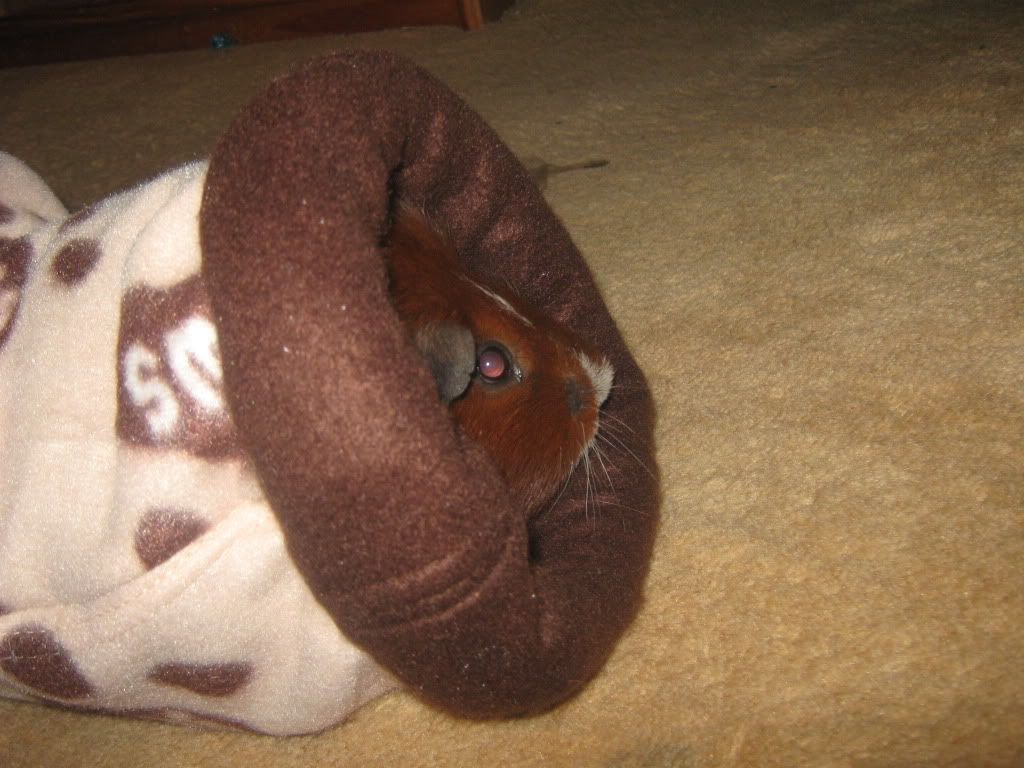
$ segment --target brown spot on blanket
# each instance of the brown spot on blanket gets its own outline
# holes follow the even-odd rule
[[[4,225],[13,221],[15,214],[14,210],[8,206],[0,202],[0,225]]]
[[[653,410],[644,377],[626,348],[581,257],[521,165],[488,126],[447,88],[414,64],[390,54],[361,52],[326,56],[277,81],[234,121],[212,156],[200,217],[203,263],[223,356],[226,395],[233,418],[287,539],[290,554],[311,589],[342,630],[424,698],[460,715],[494,717],[541,711],[570,696],[597,673],[639,606],[657,519],[657,485],[652,454]],[[583,474],[577,471],[556,503],[530,520],[479,447],[457,438],[430,375],[389,302],[380,243],[392,190],[444,226],[469,270],[500,282],[607,353],[619,387],[606,404],[606,414],[631,426],[621,445],[609,450],[614,483],[595,510]]]
[[[184,688],[200,695],[221,697],[233,694],[242,688],[252,678],[252,666],[246,663],[201,664],[182,663],[163,663],[151,670],[147,676],[151,680],[161,684]]]
[[[223,399],[221,366],[216,329],[210,317],[209,302],[200,277],[194,276],[165,290],[138,285],[127,291],[123,299],[118,351],[118,407],[116,429],[119,438],[136,446],[181,450],[207,459],[222,459],[240,456],[240,449],[236,432]]]
[[[18,239],[0,238],[0,350],[2,350],[12,332],[20,303],[21,295],[27,276],[27,269],[33,253],[32,245],[26,236]]]
[[[209,523],[193,513],[184,510],[159,508],[151,510],[145,514],[139,524],[135,534],[135,551],[147,569],[153,569],[190,544],[208,529]]]
[[[101,248],[99,242],[94,239],[81,238],[71,240],[60,249],[54,258],[52,266],[53,273],[57,280],[69,286],[78,284],[87,277],[89,273],[101,257]]]
[[[75,666],[68,651],[61,645],[50,630],[35,624],[18,626],[0,640],[0,669],[24,685],[49,696],[64,699],[80,699],[90,696],[93,691],[92,687]]]

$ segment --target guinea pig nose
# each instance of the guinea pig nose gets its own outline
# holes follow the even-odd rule
[[[566,380],[565,385],[567,400],[570,411],[573,415],[577,414],[583,409],[584,403],[583,393],[578,381],[574,376]]]

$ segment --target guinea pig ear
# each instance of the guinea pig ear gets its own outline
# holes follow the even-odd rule
[[[467,328],[453,323],[442,323],[434,325],[429,325],[416,331],[414,338],[416,345],[425,359],[434,377],[440,398],[447,404],[463,394],[468,387],[476,365],[476,350],[473,336]]]

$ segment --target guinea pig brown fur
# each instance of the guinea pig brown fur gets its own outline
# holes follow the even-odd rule
[[[398,205],[384,250],[393,304],[433,373],[441,399],[448,404],[460,431],[483,446],[500,471],[513,494],[532,512],[556,493],[596,437],[600,407],[610,393],[614,372],[606,356],[515,296],[467,275],[449,241],[418,211]]]

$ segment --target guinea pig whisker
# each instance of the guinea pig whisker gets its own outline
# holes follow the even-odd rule
[[[570,484],[573,476],[576,463],[574,463],[573,466],[567,474],[565,479],[558,493],[544,511],[545,513],[548,512],[555,507],[562,497]],[[560,461],[561,463],[562,450],[560,447]]]
[[[591,476],[592,470],[589,455],[589,451],[585,450],[580,457],[583,462],[585,471],[585,482],[584,509],[584,514],[585,520],[588,519],[588,512],[590,500],[591,482]],[[581,437],[585,438],[585,432],[582,424],[578,424],[581,433]],[[596,528],[596,511],[595,509],[594,522]]]
[[[598,443],[602,444],[608,448],[616,450],[619,450],[619,446],[612,441],[608,435],[603,434],[595,435],[595,447]]]
[[[510,294],[518,298],[518,292],[508,276],[504,275],[502,279],[505,285],[509,290]]]
[[[604,473],[606,479],[610,488],[614,492],[615,488],[606,464],[599,444],[595,441],[592,445],[592,449]]]
[[[618,503],[613,501],[608,501],[607,499],[602,502],[606,508],[613,509],[620,509],[646,517],[651,516],[650,512],[627,505]]]
[[[626,438],[632,439],[636,434],[631,426],[614,417],[609,414],[604,414],[602,419],[603,425],[608,431],[613,432]]]
[[[601,450],[593,438],[585,453],[588,476],[588,486],[593,504],[595,525],[602,503],[602,494],[601,485],[599,481],[600,477],[597,469],[599,465],[610,485],[611,483],[610,475],[602,457]]]
[[[551,506],[555,506],[565,493],[565,492],[571,484],[572,474],[571,472],[566,478],[562,485],[561,489],[553,502]]]
[[[657,480],[657,478],[653,472],[647,465],[625,442],[622,438],[610,430],[606,430],[599,433],[602,439],[613,449],[617,451],[622,450],[627,452],[647,473],[652,479]]]
[[[616,494],[617,490],[610,471],[609,470],[610,457],[606,456],[600,445],[596,440],[593,445],[593,451],[596,462],[604,476],[607,485],[604,489],[601,486],[599,473],[595,471],[594,475],[595,485],[595,509],[602,509],[608,505],[607,491]]]
[[[594,531],[596,532],[597,521],[599,512],[598,507],[598,501],[596,491],[592,486],[593,470],[589,455],[586,457],[587,469],[587,486],[588,494],[591,500],[593,512],[592,518]]]
[[[613,423],[625,429],[630,433],[635,434],[635,430],[628,424],[620,418],[609,412],[606,411],[601,414],[602,421],[604,419],[609,419]]]
[[[632,438],[632,436],[622,432],[613,423],[604,423],[599,433],[610,441],[612,440],[616,441],[620,446]]]
[[[616,469],[615,465],[612,461],[612,457],[606,452],[610,449],[616,449],[616,446],[612,443],[606,437],[602,435],[600,439],[603,446],[595,444],[595,448],[604,471],[608,486],[613,494],[617,494],[617,489],[610,470],[609,465],[612,469]]]
[[[620,426],[611,421],[607,421],[603,420],[601,426],[599,433],[613,436],[619,439],[630,438],[632,436],[628,433],[623,431]]]

